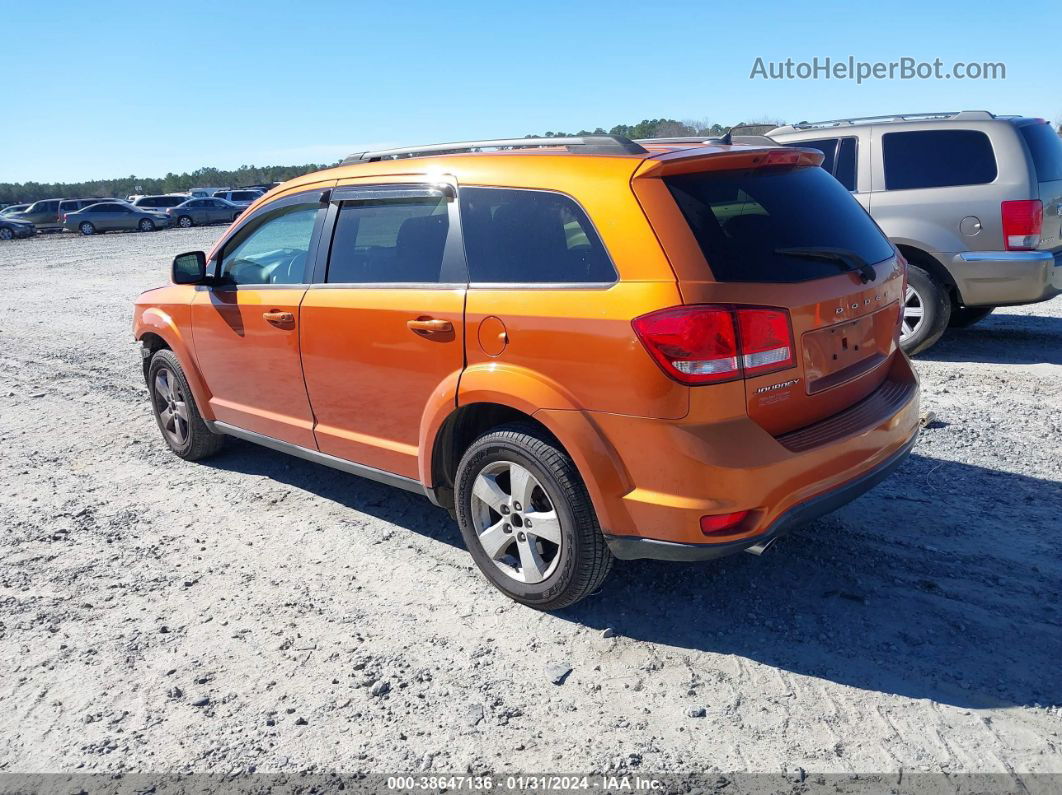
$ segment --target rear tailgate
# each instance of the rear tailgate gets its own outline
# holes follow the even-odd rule
[[[744,380],[748,416],[775,436],[814,424],[847,409],[876,390],[886,378],[892,358],[897,355],[898,321],[903,272],[893,248],[864,210],[833,177],[815,166],[821,154],[803,156],[798,162],[787,162],[763,149],[757,159],[736,148],[713,157],[688,158],[696,162],[646,169],[643,175],[660,179],[636,179],[635,188],[674,265],[685,304],[781,307],[787,310],[792,324],[793,366]]]

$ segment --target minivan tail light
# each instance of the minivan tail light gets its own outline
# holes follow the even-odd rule
[[[666,374],[678,382],[692,386],[724,382],[746,377],[751,377],[795,366],[794,348],[790,321],[787,310],[775,308],[751,308],[705,305],[695,305],[664,309],[635,318],[632,322],[633,329],[647,351]]]
[[[1039,200],[1002,201],[1001,209],[1004,240],[1006,250],[1034,250],[1040,245],[1043,220],[1043,203]]]
[[[792,336],[788,314],[785,310],[777,309],[757,308],[755,309],[737,309],[735,313],[738,324],[739,343],[742,355],[742,364],[745,377],[751,377],[791,367],[795,365]]]
[[[735,326],[729,309],[722,307],[694,306],[660,310],[634,319],[631,324],[643,345],[665,373],[681,383],[692,385],[723,382],[740,377]]]

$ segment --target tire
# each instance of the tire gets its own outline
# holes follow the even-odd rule
[[[184,228],[188,228],[193,227],[194,223],[193,219],[189,216],[185,215],[181,215],[177,221],[177,226]]]
[[[150,362],[147,375],[149,395],[154,415],[167,446],[182,459],[194,461],[206,458],[218,452],[224,446],[224,436],[212,432],[203,421],[178,358],[172,351],[164,349],[155,353]]]
[[[89,222],[83,222],[78,226],[80,233],[84,236],[89,236],[95,234],[96,230],[93,224]]]
[[[951,312],[951,303],[945,288],[931,277],[926,271],[914,264],[908,264],[908,285],[904,303],[900,343],[903,350],[909,355],[915,355],[924,351],[936,343],[947,328]]]
[[[571,605],[599,589],[612,568],[613,558],[604,539],[588,494],[572,459],[541,429],[529,424],[512,424],[499,427],[478,438],[464,454],[457,471],[455,494],[458,523],[466,545],[479,569],[496,588],[519,603],[541,610],[557,610]],[[525,488],[516,487],[515,478],[526,484]]]
[[[150,232],[155,231],[155,224],[151,219],[145,218],[139,222],[138,227],[139,231],[144,232]]]
[[[965,328],[974,325],[985,318],[994,311],[995,307],[961,307],[952,309],[949,324],[953,328]]]
[[[0,240],[12,240],[14,237],[14,232],[8,227],[0,227]]]

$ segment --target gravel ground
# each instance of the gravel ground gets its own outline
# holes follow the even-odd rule
[[[745,555],[706,564],[620,563],[602,592],[559,615],[540,614],[508,601],[478,576],[448,515],[423,499],[237,441],[210,463],[188,464],[166,452],[149,410],[130,321],[133,296],[162,282],[173,253],[211,245],[217,228],[79,238],[64,234],[0,245],[0,770],[11,772],[447,771],[741,771],[855,773],[926,771],[1003,773],[1062,772],[1062,552],[1062,300],[1006,310],[948,338],[917,361],[926,409],[937,413],[901,472],[861,499],[781,541],[761,558]]]

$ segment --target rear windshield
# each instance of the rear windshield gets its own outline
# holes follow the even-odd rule
[[[1044,182],[1062,180],[1062,137],[1055,133],[1049,124],[1031,124],[1020,127],[1021,133],[1030,151],[1037,174],[1037,182]]]
[[[842,185],[821,168],[807,167],[787,170],[765,169],[729,172],[709,172],[667,177],[665,181],[694,234],[717,282],[797,282],[827,277],[852,268],[848,263],[777,253],[778,249],[796,248],[839,249],[850,252],[871,264],[893,257],[893,248],[863,208]]]

